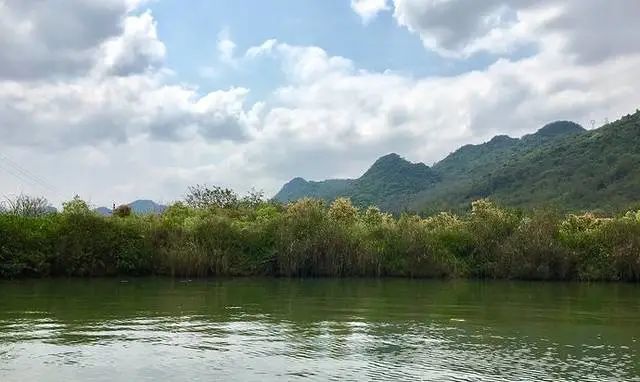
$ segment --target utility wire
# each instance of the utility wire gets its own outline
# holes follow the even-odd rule
[[[15,170],[25,176],[33,180],[43,186],[50,189],[56,189],[56,187],[43,178],[33,173],[21,166],[17,163],[6,156],[7,155],[0,154],[0,159],[10,166]]]
[[[33,186],[36,186],[57,195],[57,191],[56,187],[42,178],[32,173],[26,169],[2,154],[0,154],[0,168],[20,181],[25,182]]]
[[[0,169],[4,171],[6,173],[12,176],[18,180],[22,183],[25,183],[31,186],[35,186],[40,188],[44,188],[43,186],[29,178],[14,170],[10,167],[6,166],[3,162],[0,162]]]

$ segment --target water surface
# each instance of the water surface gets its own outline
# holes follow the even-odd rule
[[[29,280],[0,282],[0,381],[209,381],[213,380],[264,381],[304,380],[515,381],[640,381],[640,286],[629,284],[603,284],[396,280],[315,280],[245,279],[184,281],[167,279],[93,280]]]

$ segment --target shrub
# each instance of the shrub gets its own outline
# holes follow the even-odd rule
[[[63,203],[63,214],[78,215],[83,215],[90,214],[91,212],[87,203],[83,200],[77,195],[71,200]]]
[[[37,217],[45,215],[50,212],[48,200],[42,197],[34,197],[23,194],[21,194],[14,198],[6,198],[2,205],[1,211],[5,213],[27,217]]]
[[[131,207],[127,205],[119,205],[114,211],[113,215],[116,217],[124,218],[130,216],[132,212]]]
[[[186,203],[191,207],[200,209],[225,208],[233,208],[237,207],[239,202],[237,194],[232,190],[216,186],[197,185],[189,187],[185,199]]]
[[[563,216],[549,209],[527,213],[502,208],[487,200],[473,202],[470,214],[458,215],[444,212],[425,218],[409,214],[394,217],[372,206],[360,211],[347,199],[336,199],[329,207],[321,200],[303,199],[285,206],[257,198],[237,204],[215,203],[203,208],[180,202],[171,205],[161,215],[131,216],[128,208],[118,208],[116,215],[127,219],[103,217],[91,212],[87,204],[78,197],[65,203],[61,213],[41,214],[22,207],[0,215],[0,277],[64,275],[73,276],[136,275],[154,274],[193,277],[246,275],[305,276],[340,276],[469,277],[523,279],[640,281],[640,211],[631,211],[617,217],[601,217],[591,214]],[[31,206],[24,197],[21,206]]]
[[[561,280],[576,278],[576,255],[560,241],[560,224],[561,218],[555,213],[551,211],[536,211],[533,216],[522,219],[519,225],[511,237],[507,239],[499,251],[499,264],[496,277],[524,279]]]

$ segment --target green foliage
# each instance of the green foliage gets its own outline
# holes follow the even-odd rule
[[[42,197],[34,197],[23,194],[21,194],[14,198],[7,198],[0,203],[0,213],[9,214],[27,217],[36,217],[45,215],[50,212],[48,201]]]
[[[0,277],[33,276],[50,274],[50,257],[54,251],[56,228],[56,217],[52,215],[29,217],[12,214],[0,214]]]
[[[77,195],[71,200],[63,203],[63,214],[72,215],[86,215],[92,213],[87,203],[83,200]]]
[[[265,202],[264,193],[263,191],[259,191],[252,188],[245,196],[241,198],[240,203],[241,206],[247,208],[255,208]]]
[[[193,208],[207,209],[220,208],[233,208],[237,207],[239,202],[237,194],[232,190],[216,186],[197,185],[189,187],[185,197],[186,203]]]
[[[132,211],[131,207],[128,205],[120,205],[114,210],[113,215],[116,217],[123,218],[127,217],[131,215]]]
[[[142,275],[151,274],[187,277],[264,275],[298,277],[339,276],[461,277],[559,280],[611,280],[640,281],[640,211],[631,211],[618,216],[603,217],[593,214],[565,214],[549,209],[526,212],[504,208],[487,199],[473,201],[469,213],[459,214],[444,211],[426,218],[405,213],[395,217],[374,207],[359,209],[346,198],[338,198],[330,205],[319,199],[302,199],[285,206],[259,200],[225,208],[195,208],[181,202],[171,205],[160,215],[132,215],[127,218],[105,217],[90,213],[82,200],[76,198],[64,204],[63,213],[35,216],[0,213],[0,277],[41,276],[57,275],[72,276]]]
[[[358,209],[352,205],[350,199],[344,198],[337,198],[331,205],[329,211],[329,217],[333,220],[338,223],[348,224],[352,224],[357,219],[358,213]]]

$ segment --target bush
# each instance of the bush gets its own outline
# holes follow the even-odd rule
[[[329,206],[316,199],[303,199],[285,206],[263,200],[256,195],[236,204],[173,204],[160,215],[131,216],[123,209],[113,217],[102,217],[90,211],[86,203],[77,197],[63,204],[62,213],[44,214],[6,212],[0,214],[0,277],[65,275],[73,276],[143,275],[152,274],[194,277],[250,275],[297,276],[339,276],[466,277],[559,280],[613,280],[640,281],[640,212],[632,211],[617,217],[600,217],[590,214],[564,216],[549,210],[527,213],[502,208],[487,200],[475,201],[469,214],[459,215],[444,212],[425,218],[407,213],[395,218],[372,206],[360,211],[347,199],[337,199]]]
[[[22,194],[21,194],[14,198],[6,198],[0,206],[0,212],[6,214],[10,214],[27,217],[36,217],[43,216],[50,212],[48,201],[42,197],[34,197]]]
[[[576,278],[576,260],[575,253],[562,244],[560,237],[560,227],[561,217],[551,211],[536,211],[533,216],[522,219],[519,225],[513,234],[499,250],[500,260],[496,277],[523,279],[561,280]]]
[[[131,207],[127,205],[120,205],[114,210],[113,215],[116,217],[124,218],[130,216],[132,212]]]

